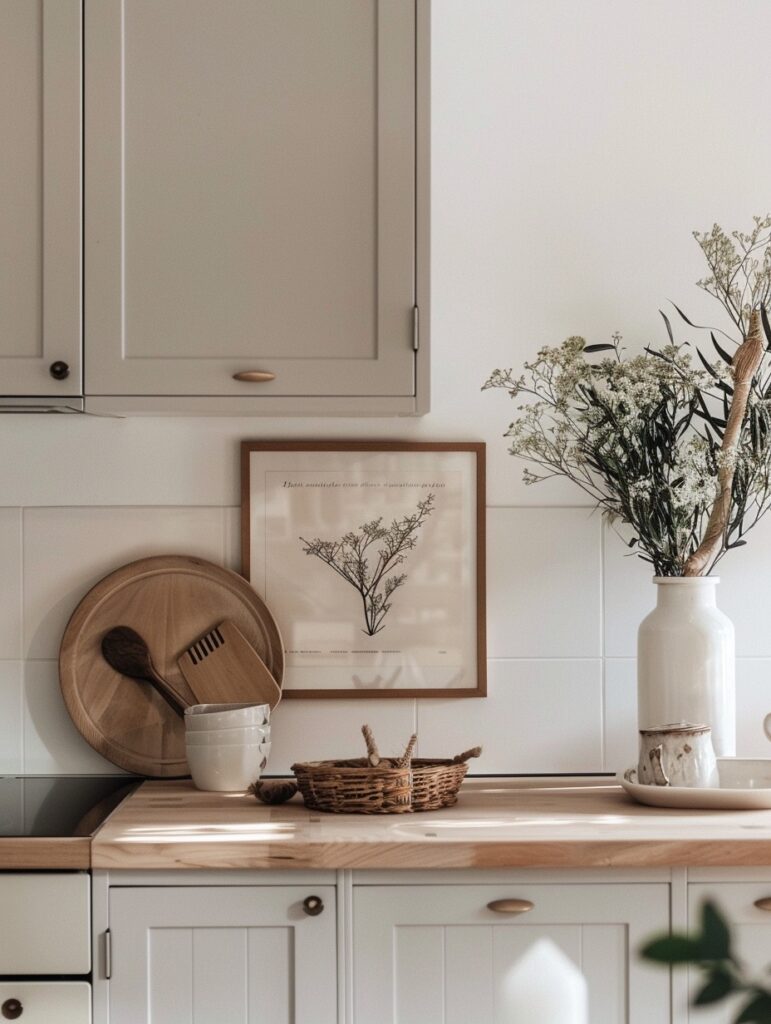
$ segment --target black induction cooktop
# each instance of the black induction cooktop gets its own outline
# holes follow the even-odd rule
[[[131,776],[0,776],[0,837],[78,837],[91,835],[140,780]]]

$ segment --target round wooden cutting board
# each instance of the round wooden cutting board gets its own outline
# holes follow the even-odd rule
[[[280,686],[284,669],[284,654],[279,630],[267,606],[240,575],[204,560],[185,556],[158,556],[130,563],[101,580],[84,598],[71,616],[62,640],[59,659],[60,682],[65,703],[76,727],[94,749],[118,766],[134,773],[157,777],[179,777],[189,774],[185,754],[183,720],[149,684],[124,677],[107,665],[101,653],[101,639],[110,628],[123,624],[134,629],[146,640],[156,669],[191,703],[196,702],[177,665],[177,659],[188,646],[226,618],[234,622],[260,656]]]

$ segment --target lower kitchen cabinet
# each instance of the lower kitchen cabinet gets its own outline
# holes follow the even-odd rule
[[[169,886],[111,887],[109,894],[110,957],[109,1024],[337,1024],[336,900],[334,886]]]
[[[508,968],[540,937],[549,937],[582,969],[589,983],[591,1024],[666,1024],[672,1020],[669,974],[665,969],[643,965],[637,956],[637,948],[653,934],[669,930],[670,900],[668,884],[512,884],[356,885],[353,891],[353,1024],[497,1024],[504,1019],[496,997]],[[491,902],[513,898],[533,906],[523,913],[503,913],[488,909]]]
[[[757,901],[771,901],[771,881],[761,882],[721,881],[709,883],[691,883],[688,888],[689,927],[698,928],[702,904],[708,899],[716,903],[731,927],[735,951],[742,962],[756,977],[768,979],[768,969],[771,964],[771,902],[768,910],[757,906]],[[715,1007],[701,1007],[690,1011],[690,1021],[694,1024],[729,1024],[737,1018],[738,1007],[742,1006],[742,999],[732,998]],[[692,996],[699,989],[700,972],[689,971],[689,986]]]

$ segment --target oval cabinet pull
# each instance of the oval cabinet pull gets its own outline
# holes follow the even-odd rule
[[[528,900],[511,898],[494,900],[487,904],[487,909],[497,913],[506,914],[523,914],[534,910],[534,903]]]
[[[246,382],[268,382],[274,380],[276,375],[267,371],[250,370],[246,371],[241,371],[233,374],[233,379],[237,381]]]
[[[754,901],[754,906],[758,909],[767,912],[771,912],[771,897],[765,897]]]
[[[18,1019],[23,1014],[23,1008],[22,1003],[17,999],[11,998],[4,1001],[0,1007],[0,1012],[5,1019],[10,1020]]]
[[[318,916],[323,912],[324,908],[323,900],[320,897],[312,895],[305,898],[303,902],[303,909],[306,915],[311,916]]]

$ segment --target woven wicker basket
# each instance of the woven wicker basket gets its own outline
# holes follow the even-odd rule
[[[292,768],[305,803],[310,809],[336,813],[380,814],[430,810],[450,806],[456,802],[458,789],[467,771],[467,760],[480,754],[481,748],[475,748],[453,759],[443,760],[411,759],[417,737],[411,737],[404,754],[399,758],[381,758],[370,729],[365,725],[362,729],[369,754],[366,758],[293,764]]]
[[[412,811],[426,811],[451,806],[457,802],[459,788],[468,770],[467,760],[480,756],[481,748],[475,747],[451,759],[413,759],[412,764]]]

